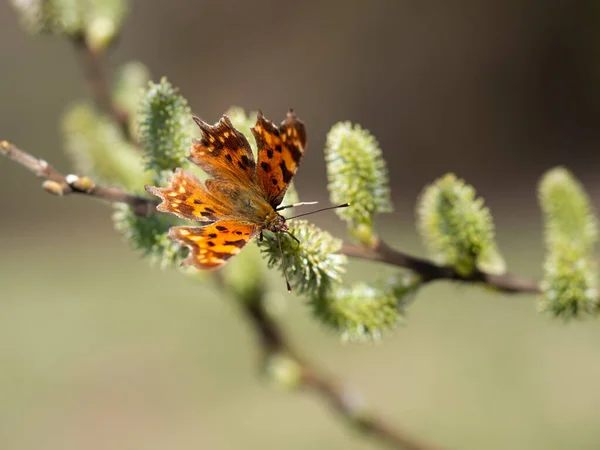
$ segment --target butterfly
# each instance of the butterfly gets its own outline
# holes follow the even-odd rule
[[[230,258],[239,253],[246,244],[266,230],[276,233],[289,232],[285,217],[279,213],[282,209],[300,205],[279,206],[303,157],[306,144],[306,129],[291,109],[279,126],[264,118],[262,113],[258,111],[256,124],[250,129],[257,143],[257,158],[256,162],[248,141],[244,135],[234,128],[229,118],[225,115],[212,127],[197,117],[193,118],[201,130],[202,138],[193,140],[188,159],[208,174],[209,178],[203,183],[193,174],[181,169],[175,171],[167,187],[146,186],[145,190],[163,200],[157,207],[158,211],[174,214],[180,218],[201,222],[201,226],[172,226],[169,231],[169,237],[187,246],[190,251],[183,264],[192,265],[199,269],[215,269],[224,265]]]

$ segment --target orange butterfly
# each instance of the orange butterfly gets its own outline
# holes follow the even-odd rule
[[[161,198],[162,202],[157,206],[157,210],[174,214],[181,218],[207,223],[198,227],[176,226],[170,228],[169,237],[186,245],[191,250],[184,263],[202,269],[214,269],[223,265],[252,239],[266,230],[274,232],[288,232],[286,220],[278,211],[295,205],[279,207],[304,153],[306,142],[306,133],[304,125],[290,109],[285,120],[277,127],[259,112],[255,126],[251,129],[257,144],[259,158],[256,162],[246,137],[233,127],[226,115],[213,127],[194,116],[194,119],[202,131],[202,139],[194,139],[188,159],[205,171],[211,177],[203,184],[194,175],[178,168],[166,188],[146,186],[148,192]]]

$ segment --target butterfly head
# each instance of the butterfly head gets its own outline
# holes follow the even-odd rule
[[[267,219],[266,229],[272,232],[288,232],[289,230],[285,217],[276,212],[272,213]]]

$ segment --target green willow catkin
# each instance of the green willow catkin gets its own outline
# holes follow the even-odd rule
[[[597,221],[588,197],[583,187],[568,170],[558,167],[547,172],[541,179],[538,192],[544,219],[545,232],[546,255],[543,267],[543,279],[541,283],[542,294],[539,304],[541,310],[563,318],[581,317],[586,314],[594,314],[598,312],[598,269],[595,259],[594,251],[598,236]]]
[[[462,275],[469,275],[476,269],[491,273],[500,274],[505,271],[505,264],[497,249],[494,237],[494,226],[492,217],[482,198],[478,198],[474,188],[452,174],[447,174],[425,188],[417,204],[417,226],[425,245],[434,259],[438,264],[452,266]]]
[[[374,238],[374,217],[375,213],[391,212],[392,208],[387,169],[378,144],[374,137],[366,130],[357,125],[353,125],[349,122],[342,122],[333,126],[327,136],[325,153],[330,195],[332,204],[350,203],[349,207],[336,210],[336,214],[347,223],[351,234],[357,239],[366,245],[370,245]]]
[[[156,174],[155,178],[157,182],[164,182],[176,168],[186,167],[191,143],[192,117],[190,109],[186,101],[166,79],[162,78],[159,83],[150,83],[142,97],[139,115],[140,131],[140,140],[146,155],[147,168]]]

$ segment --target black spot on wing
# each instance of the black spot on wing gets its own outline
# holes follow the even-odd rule
[[[282,172],[283,179],[285,184],[287,184],[291,182],[293,175],[293,173],[289,171],[285,163],[285,161],[282,161],[279,166]]]
[[[228,260],[230,258],[235,255],[229,253],[225,253],[215,252],[211,255],[215,258],[220,259],[224,261]]]
[[[208,233],[208,238],[209,238],[213,239],[217,237],[217,234],[215,233],[210,233],[209,235]]]
[[[291,156],[294,162],[298,165],[302,156],[302,152],[299,147],[294,146],[290,146],[289,148]]]
[[[262,168],[264,172],[269,173],[271,171],[271,167],[270,164],[267,163],[263,161],[262,163],[261,161],[261,168]]]
[[[242,155],[240,160],[237,163],[240,168],[240,169],[245,170],[249,169],[253,170],[255,167],[255,163],[254,161],[249,159],[247,155]]]
[[[216,228],[218,231],[225,232],[225,233],[228,232],[228,229],[225,227],[221,225],[217,225]]]
[[[199,214],[203,217],[207,218],[207,219],[212,221],[216,220],[216,217],[211,213],[207,211],[203,211]]]
[[[242,239],[238,239],[240,240],[229,241],[225,241],[224,244],[224,245],[233,246],[240,248],[241,248],[246,244],[246,240]]]

